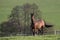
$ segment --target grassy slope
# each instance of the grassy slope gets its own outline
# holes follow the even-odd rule
[[[17,36],[5,37],[1,37],[0,40],[60,40],[60,36],[50,35],[51,36],[47,35],[43,36],[39,35],[41,36]]]
[[[9,15],[10,15],[12,8],[17,5],[21,5],[28,2],[29,3],[35,3],[39,6],[41,11],[42,11],[43,18],[47,21],[54,24],[55,26],[54,25],[55,29],[60,29],[60,17],[59,19],[60,15],[60,0],[0,0],[0,22],[6,21],[7,20]]]

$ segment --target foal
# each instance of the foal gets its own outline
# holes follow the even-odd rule
[[[34,35],[38,33],[39,31],[40,30],[41,30],[41,34],[43,34],[43,27],[45,27],[45,24],[43,20],[42,19],[38,20],[35,20],[34,15],[32,12],[31,17],[31,23],[33,34]]]

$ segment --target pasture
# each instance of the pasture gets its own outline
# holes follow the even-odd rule
[[[31,3],[29,4],[35,3],[39,6],[40,10],[41,10],[43,19],[47,22],[49,22],[53,24],[54,24],[54,29],[59,30],[60,28],[60,0],[0,0],[0,23],[8,20],[8,17],[11,13],[12,8],[13,8],[17,5],[22,5],[26,3]]]
[[[53,24],[54,26],[55,31],[56,30],[60,30],[60,0],[0,0],[0,23],[1,23],[8,20],[8,17],[11,13],[12,8],[13,8],[17,5],[22,5],[26,3],[31,3],[29,4],[35,3],[39,6],[39,10],[40,9],[42,13],[42,17],[45,21]],[[0,40],[60,40],[60,36],[58,35],[41,35],[37,36],[16,36],[4,37],[0,37]]]
[[[60,40],[60,36],[58,35],[41,35],[37,36],[16,36],[4,37],[0,37],[0,40]]]

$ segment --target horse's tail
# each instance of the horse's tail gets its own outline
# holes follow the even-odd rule
[[[53,27],[55,25],[51,24],[45,22],[45,26],[46,28]]]

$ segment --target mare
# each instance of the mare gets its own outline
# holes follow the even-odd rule
[[[34,18],[34,13],[31,13],[31,24],[33,35],[35,35],[39,33],[40,30],[42,35],[43,33],[43,28],[45,27],[45,23],[43,19],[37,20]]]

